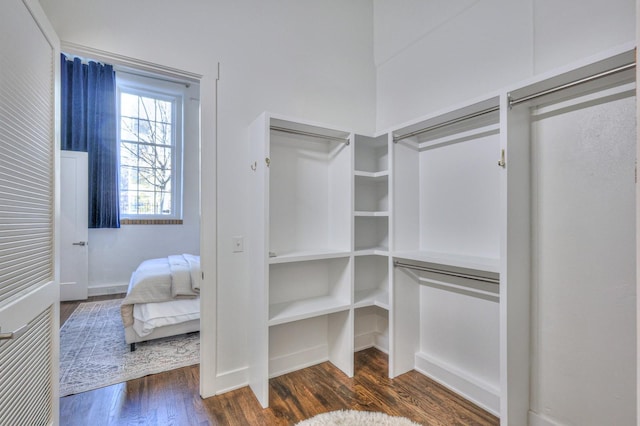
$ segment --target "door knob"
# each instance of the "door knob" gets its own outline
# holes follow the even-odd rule
[[[71,244],[73,245],[83,246],[87,245],[87,243],[83,241],[79,241],[81,242],[75,242]]]

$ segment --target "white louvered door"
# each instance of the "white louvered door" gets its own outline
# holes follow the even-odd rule
[[[3,0],[0,9],[0,425],[37,425],[58,424],[59,293],[56,272],[55,228],[56,196],[56,109],[55,82],[59,60],[59,43],[36,0]]]

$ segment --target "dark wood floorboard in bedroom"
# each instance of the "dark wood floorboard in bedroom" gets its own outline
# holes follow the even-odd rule
[[[320,413],[342,409],[350,409],[385,412],[392,415],[404,416],[424,425],[499,425],[498,419],[419,373],[412,371],[392,380],[387,377],[387,355],[375,349],[368,349],[355,354],[355,377],[349,378],[328,362],[274,378],[270,382],[270,408],[263,410],[250,390],[246,387],[202,400],[199,395],[199,366],[186,367],[67,397],[60,399],[60,424],[64,426],[83,425],[243,425],[291,425]]]

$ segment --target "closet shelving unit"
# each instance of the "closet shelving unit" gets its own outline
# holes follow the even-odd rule
[[[264,113],[250,125],[251,179],[251,240],[248,247],[251,268],[252,300],[250,384],[263,407],[268,406],[268,381],[271,377],[329,360],[348,376],[353,376],[353,329],[352,290],[353,272],[351,219],[353,198],[352,172],[353,152],[353,136],[349,133],[313,124],[294,121]]]
[[[635,48],[627,48],[548,74],[489,96],[434,114],[374,138],[263,113],[250,127],[251,176],[251,241],[248,245],[252,294],[250,384],[262,406],[268,406],[268,377],[329,360],[349,376],[353,374],[353,351],[373,345],[389,353],[389,376],[393,378],[415,368],[501,417],[501,424],[528,424],[530,404],[532,239],[531,234],[531,139],[532,108],[634,81]]]
[[[355,349],[359,350],[373,346],[388,353],[389,349],[389,245],[390,192],[389,187],[390,180],[388,134],[383,134],[377,137],[371,137],[360,135],[355,135],[354,173],[354,297]]]
[[[388,139],[386,134],[375,138],[359,135],[355,135],[354,182],[354,211],[355,251],[356,255],[388,255],[389,247],[389,228],[388,224],[389,212],[389,188]]]
[[[416,369],[445,383],[464,383],[456,388],[475,402],[496,412],[499,408],[499,388],[500,374],[499,351],[500,215],[500,169],[497,161],[501,158],[499,112],[499,99],[496,95],[417,122],[392,132],[393,208],[392,229],[393,291],[393,340],[390,373],[392,377]]]

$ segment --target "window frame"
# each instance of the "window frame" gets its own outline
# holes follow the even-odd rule
[[[137,214],[125,213],[120,206],[120,217],[123,224],[147,224],[156,222],[161,223],[181,223],[183,215],[183,183],[184,117],[184,103],[186,87],[179,83],[174,83],[155,77],[137,75],[119,71],[116,75],[116,89],[117,97],[116,101],[118,120],[117,130],[118,146],[118,173],[120,181],[122,167],[120,163],[122,142],[121,135],[122,112],[121,105],[121,97],[123,93],[131,94],[135,96],[144,96],[172,103],[171,161],[172,165],[171,172],[171,214]],[[119,182],[119,190],[122,189],[122,182]]]

